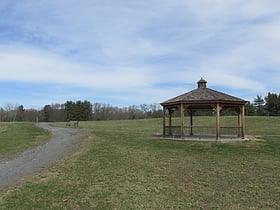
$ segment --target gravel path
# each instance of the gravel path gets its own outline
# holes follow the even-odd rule
[[[79,148],[80,144],[81,130],[72,128],[58,128],[49,126],[47,123],[39,123],[38,126],[45,129],[51,131],[52,135],[51,139],[43,145],[38,146],[27,150],[10,158],[0,160],[0,189],[10,186],[24,178],[42,170],[43,169],[68,156]]]

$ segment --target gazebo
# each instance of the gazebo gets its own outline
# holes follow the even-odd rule
[[[212,130],[214,132],[205,135],[210,137],[214,135],[217,141],[223,136],[235,136],[240,138],[244,138],[245,134],[245,105],[247,101],[206,87],[207,80],[206,82],[202,77],[197,83],[198,85],[197,89],[191,91],[178,96],[163,102],[161,104],[163,107],[163,137],[175,137],[184,138],[189,136],[192,137],[198,135],[193,131],[198,131],[204,129]],[[212,115],[216,116],[215,125],[207,126],[201,126],[193,125],[193,119],[194,113],[202,110],[208,110]],[[221,126],[221,110],[234,110],[237,114],[237,121],[236,125],[232,126]],[[174,116],[179,116],[180,125],[175,126],[172,124]],[[186,127],[185,118],[186,114],[188,114],[190,118],[190,125]],[[168,123],[166,123],[166,118],[168,118]],[[177,112],[177,115],[173,114]],[[232,132],[226,132],[230,130]]]

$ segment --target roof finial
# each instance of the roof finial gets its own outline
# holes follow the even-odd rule
[[[201,79],[197,82],[198,86],[198,88],[206,88],[206,83],[208,82],[201,77]]]

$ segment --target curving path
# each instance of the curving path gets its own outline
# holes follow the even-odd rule
[[[51,139],[47,143],[27,150],[10,158],[4,159],[0,159],[0,189],[3,189],[8,186],[12,185],[23,178],[31,175],[39,171],[68,156],[79,148],[81,143],[80,139],[82,131],[80,129],[68,128],[58,128],[49,126],[47,123],[39,123],[38,126],[45,129],[51,131],[52,135]]]

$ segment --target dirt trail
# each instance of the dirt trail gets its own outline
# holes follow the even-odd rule
[[[52,135],[51,139],[46,143],[42,145],[29,149],[21,153],[9,158],[5,159],[0,159],[0,190],[12,185],[23,178],[31,175],[42,170],[43,169],[68,156],[78,149],[80,146],[80,139],[82,131],[80,129],[66,128],[58,128],[49,126],[47,123],[39,123],[38,126],[45,129],[51,131]]]

